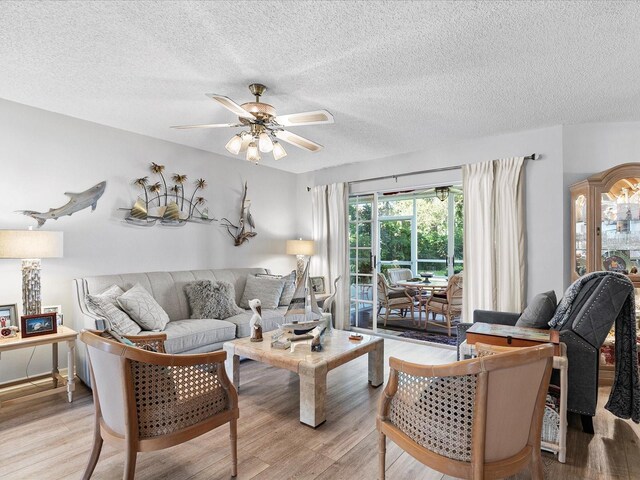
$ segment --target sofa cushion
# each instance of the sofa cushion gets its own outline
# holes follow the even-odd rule
[[[189,300],[191,314],[191,318],[196,319],[212,318],[219,319],[223,319],[244,312],[236,305],[234,288],[231,283],[219,281],[213,282],[206,280],[202,280],[185,284],[185,292]]]
[[[122,310],[117,302],[117,298],[124,294],[124,291],[116,285],[112,285],[100,294],[91,295],[87,294],[85,300],[88,308],[96,315],[106,320],[108,327],[114,331],[119,335],[137,335],[141,330],[140,326],[133,320]]]
[[[525,327],[541,329],[549,329],[548,323],[554,315],[557,307],[557,302],[555,292],[553,290],[536,295],[525,309],[516,323],[516,327]]]
[[[281,324],[286,323],[284,316],[287,310],[287,307],[281,307],[277,309],[262,309],[262,326],[263,332],[266,332],[276,330]],[[225,321],[233,323],[237,326],[236,336],[239,338],[249,337],[251,335],[251,331],[249,323],[254,312],[245,310],[243,313],[227,318]]]
[[[164,332],[167,336],[165,343],[165,348],[167,352],[172,354],[185,352],[206,345],[232,340],[236,337],[236,325],[227,321],[214,319],[185,319],[172,321],[167,324]]]
[[[163,330],[169,321],[168,315],[146,289],[139,284],[137,284],[122,295],[118,297],[117,301],[121,308],[129,314],[133,320],[146,330]]]
[[[277,309],[284,286],[284,280],[280,278],[276,278],[267,276],[262,276],[258,277],[253,275],[247,275],[246,284],[240,304],[241,309],[249,309],[249,300],[258,298],[261,302],[263,309]]]

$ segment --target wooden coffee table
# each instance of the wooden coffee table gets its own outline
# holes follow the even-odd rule
[[[322,352],[310,352],[309,345],[296,344],[294,352],[290,349],[284,350],[272,348],[270,344],[272,332],[264,334],[264,341],[259,343],[251,342],[249,338],[238,339],[224,343],[223,347],[227,354],[226,367],[228,373],[237,389],[239,389],[239,357],[244,357],[297,373],[300,379],[300,422],[315,428],[326,420],[327,372],[368,352],[368,381],[374,387],[382,386],[384,369],[384,344],[382,338],[364,334],[361,341],[349,340],[350,332],[339,330],[331,330],[324,335]]]

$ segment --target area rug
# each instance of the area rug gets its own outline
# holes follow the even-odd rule
[[[456,346],[457,337],[454,334],[450,337],[445,334],[436,334],[424,332],[410,331],[405,331],[397,336],[411,339],[455,346]]]

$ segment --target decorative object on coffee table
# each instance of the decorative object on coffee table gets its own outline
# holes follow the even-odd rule
[[[25,338],[49,334],[53,334],[57,332],[57,322],[56,313],[52,312],[51,313],[47,313],[32,315],[25,315],[21,317],[21,334],[23,338]]]
[[[17,212],[33,218],[38,222],[38,227],[41,227],[48,220],[56,220],[64,216],[70,216],[75,213],[86,208],[91,207],[92,211],[96,209],[98,201],[104,193],[106,186],[106,181],[103,181],[88,189],[79,193],[66,192],[63,194],[69,197],[69,201],[61,207],[56,208],[52,208],[45,212],[39,212],[31,210],[22,210]]]
[[[253,315],[250,320],[250,324],[251,336],[250,338],[251,342],[262,342],[263,340],[262,330],[261,303],[259,299],[253,299],[249,301],[249,305],[252,311],[253,311]]]
[[[240,211],[239,220],[237,225],[232,223],[226,218],[222,218],[221,225],[225,227],[230,236],[234,239],[234,245],[239,246],[246,242],[258,234],[254,230],[256,226],[250,211],[251,201],[247,197],[247,182],[244,182],[243,193],[240,206]]]
[[[39,314],[41,310],[41,293],[40,274],[42,258],[61,258],[63,254],[63,232],[50,231],[15,230],[0,230],[0,258],[11,259],[22,259],[22,286],[23,314],[28,315]]]
[[[130,209],[126,208],[122,209],[128,211],[125,221],[131,225],[149,227],[158,224],[165,226],[183,226],[188,222],[209,224],[217,219],[209,218],[208,209],[201,209],[206,202],[204,197],[196,196],[198,192],[206,188],[208,184],[204,178],[198,178],[193,183],[193,190],[190,196],[186,194],[185,185],[189,179],[185,174],[172,174],[171,179],[175,184],[169,188],[164,173],[166,167],[152,162],[150,168],[152,173],[159,176],[161,180],[154,183],[146,176],[134,180],[133,184],[143,191],[144,198],[138,198]]]

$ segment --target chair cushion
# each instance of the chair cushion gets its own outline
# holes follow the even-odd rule
[[[250,274],[247,277],[246,284],[240,304],[241,309],[249,309],[249,300],[256,298],[260,300],[263,309],[273,309],[277,308],[279,303],[284,286],[285,281],[280,278],[265,276],[256,277]]]
[[[133,320],[146,330],[154,330],[159,331],[165,328],[169,320],[168,315],[146,289],[139,284],[137,284],[122,295],[118,297],[117,301],[121,308],[129,314]]]
[[[236,325],[225,320],[211,319],[185,319],[172,321],[167,324],[164,332],[167,336],[165,343],[165,348],[167,352],[172,354],[185,352],[201,346],[211,344],[232,340],[236,337]]]
[[[548,323],[555,313],[557,306],[557,300],[554,290],[537,294],[525,309],[516,323],[516,327],[525,327],[541,329],[549,329]]]
[[[243,312],[236,304],[233,284],[221,281],[212,282],[209,280],[199,280],[199,281],[188,283],[184,288],[189,302],[191,313],[191,318],[196,319],[203,319],[207,318],[224,319]]]
[[[116,285],[112,285],[100,294],[87,294],[85,300],[88,307],[94,314],[106,320],[108,327],[120,335],[137,335],[141,330],[140,326],[133,320],[122,310],[117,302],[117,298],[124,294],[124,291]]]

